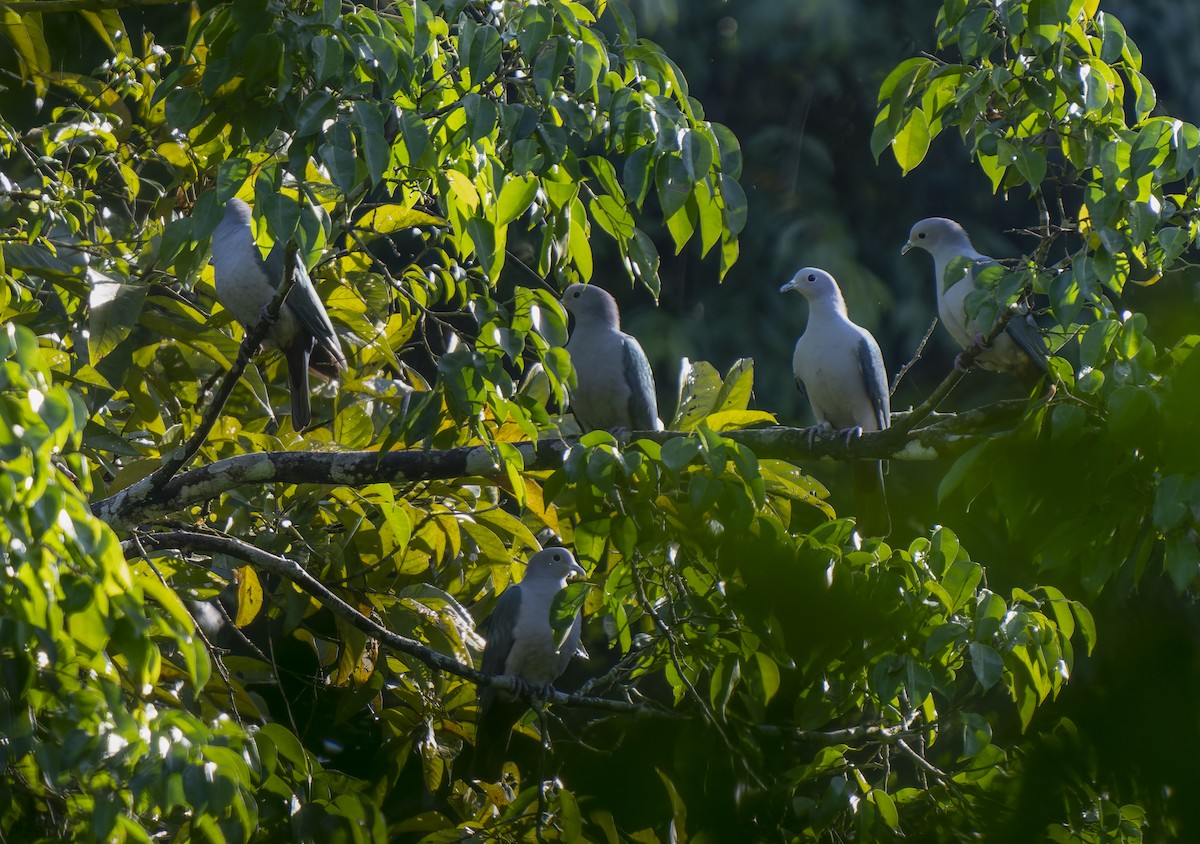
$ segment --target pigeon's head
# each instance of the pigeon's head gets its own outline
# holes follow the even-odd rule
[[[800,270],[785,284],[780,288],[780,292],[797,291],[804,295],[809,302],[825,300],[841,301],[842,297],[836,281],[827,271],[814,267],[807,267]]]
[[[615,328],[619,326],[619,313],[615,300],[608,292],[597,286],[573,283],[566,289],[561,300],[564,308],[575,316],[577,321],[598,322]]]
[[[529,559],[526,570],[525,578],[544,578],[552,580],[568,580],[573,574],[586,579],[587,573],[578,563],[570,551],[563,547],[549,547],[536,553]]]
[[[941,217],[930,217],[913,224],[908,240],[902,249],[900,254],[905,254],[913,248],[920,248],[932,253],[947,249],[959,252],[970,249],[970,241],[963,227],[953,220]]]

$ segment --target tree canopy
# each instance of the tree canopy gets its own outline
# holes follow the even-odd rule
[[[670,298],[686,263],[758,303],[780,256],[766,250],[789,231],[774,217],[757,228],[744,184],[783,171],[754,137],[709,118],[677,62],[645,34],[655,15],[617,2],[420,0],[366,5],[329,0],[170,3],[158,0],[0,0],[0,65],[10,82],[0,114],[0,462],[0,672],[0,832],[9,840],[415,841],[502,840],[1169,840],[1200,828],[1190,764],[1151,766],[1169,748],[1200,749],[1189,692],[1200,676],[1168,649],[1187,641],[1200,558],[1200,456],[1190,426],[1200,411],[1195,299],[1200,130],[1160,106],[1134,40],[1099,0],[913,1],[921,45],[853,88],[835,50],[817,51],[828,77],[797,82],[847,93],[845,112],[876,115],[860,146],[836,151],[866,176],[928,171],[951,146],[985,177],[980,204],[1021,196],[1021,254],[988,271],[968,306],[986,324],[1002,324],[1014,303],[1031,304],[1055,353],[1039,389],[965,393],[978,372],[927,366],[888,431],[851,439],[794,428],[796,401],[754,387],[780,381],[801,322],[714,314],[703,330],[734,349],[742,335],[791,338],[770,359],[682,360],[676,397],[659,374],[662,432],[580,432],[565,408],[574,382],[560,292],[575,281],[600,284],[628,303]],[[480,673],[480,622],[538,547],[568,545],[590,576],[567,590],[555,624],[583,607],[585,649],[546,701],[530,696],[499,783],[471,771],[480,683],[516,691],[512,678]],[[308,267],[350,360],[345,377],[315,389],[310,429],[292,428],[280,354],[257,350],[267,324],[246,332],[215,300],[208,242],[230,197],[253,204],[258,236]],[[843,465],[856,456],[890,459],[896,529],[888,539],[859,537]],[[829,243],[852,235],[901,245],[908,227],[881,198],[870,208],[821,211]],[[1114,648],[1129,596],[1152,595],[1179,611],[1125,650]],[[1098,706],[1128,709],[1158,756],[1114,746]],[[1164,692],[1159,713],[1133,705],[1142,665]],[[897,321],[880,339],[920,358],[912,331]],[[888,304],[860,283],[846,297],[878,315]],[[1103,699],[1089,708],[1070,696],[1081,684]],[[842,254],[813,237],[817,257]]]

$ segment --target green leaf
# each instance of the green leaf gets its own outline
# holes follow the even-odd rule
[[[983,568],[976,563],[968,560],[958,559],[951,563],[941,583],[951,600],[950,612],[956,612],[975,596],[975,589],[981,581],[983,576]]]
[[[776,662],[767,655],[761,651],[757,651],[754,655],[759,670],[762,698],[763,704],[769,704],[779,690],[781,682],[779,668]]]
[[[517,219],[528,210],[536,197],[540,182],[535,176],[514,176],[505,182],[501,190],[497,203],[497,223],[501,226],[506,226]]]
[[[701,452],[701,442],[694,437],[679,437],[668,440],[662,445],[661,458],[664,465],[672,471],[678,472],[690,463]]]
[[[709,124],[718,145],[721,174],[735,180],[741,178],[743,163],[743,156],[740,144],[735,134],[725,125],[716,122]]]
[[[463,108],[466,115],[466,123],[469,141],[473,143],[490,135],[495,131],[499,121],[499,113],[498,108],[491,98],[483,97],[476,93],[472,92],[463,99]]]
[[[95,363],[107,356],[126,338],[138,323],[149,288],[143,284],[125,284],[110,278],[97,276],[92,283],[89,299],[89,317],[88,350],[90,360]]]
[[[555,634],[555,643],[556,649],[562,647],[570,632],[576,617],[583,606],[590,588],[590,584],[586,582],[575,582],[569,584],[562,590],[556,594],[551,604],[550,613],[550,622]]]
[[[626,157],[622,177],[626,194],[632,198],[636,207],[641,208],[651,182],[652,162],[652,148],[648,146],[640,146]]]
[[[743,231],[748,217],[748,203],[744,192],[738,182],[730,177],[723,175],[720,179],[721,197],[724,207],[724,217],[729,235],[736,237]]]
[[[340,118],[325,129],[325,143],[321,144],[318,150],[319,156],[328,170],[335,185],[345,192],[351,192],[357,184],[359,164],[352,129]]]
[[[367,168],[372,184],[381,184],[390,159],[390,146],[384,132],[385,113],[383,104],[360,101],[355,103],[352,110],[354,122],[358,129],[358,133]]]
[[[479,86],[497,69],[502,53],[502,40],[496,28],[488,24],[478,25],[468,19],[463,24],[459,42],[460,59],[468,70],[472,85]]]
[[[1088,654],[1092,654],[1096,641],[1097,633],[1094,619],[1090,611],[1081,603],[1077,601],[1071,601],[1071,606],[1086,644]]]
[[[885,791],[879,788],[874,788],[869,793],[868,797],[876,806],[879,811],[880,817],[888,828],[894,831],[899,830],[899,816],[894,799]]]
[[[626,241],[632,238],[636,229],[634,218],[623,204],[611,195],[603,194],[594,198],[589,206],[592,218],[602,229],[619,242]]]
[[[666,155],[659,159],[655,172],[657,194],[664,216],[668,220],[682,211],[693,189],[695,180],[690,172],[687,164],[680,155],[672,153]]]
[[[1031,188],[1037,188],[1046,176],[1047,168],[1046,152],[1044,148],[1026,143],[1021,143],[1016,148],[1016,168]]]
[[[432,165],[434,157],[428,128],[423,120],[417,115],[411,112],[405,111],[399,116],[400,136],[403,140],[403,144],[399,145],[405,154],[399,157],[411,166],[427,167]]]
[[[920,164],[928,151],[931,139],[927,117],[922,109],[918,108],[912,110],[907,120],[896,134],[892,147],[896,159],[905,175]]]
[[[48,87],[44,73],[51,69],[50,53],[43,31],[41,14],[31,13],[23,15],[8,9],[2,9],[0,13],[0,30],[16,52],[22,80],[33,85],[38,100],[44,99]]]
[[[656,248],[651,238],[640,229],[635,229],[634,237],[628,244],[628,256],[632,265],[634,278],[640,280],[656,298],[660,292],[661,284],[658,273],[659,267],[659,256]]]
[[[1190,497],[1190,486],[1182,474],[1175,474],[1162,478],[1158,483],[1154,499],[1153,518],[1155,524],[1163,533],[1172,530],[1182,522],[1189,511]]]
[[[1137,71],[1127,71],[1128,78],[1135,95],[1135,112],[1136,122],[1142,122],[1152,113],[1157,103],[1157,97],[1154,87],[1144,75]]]
[[[503,229],[498,230],[492,223],[485,219],[476,216],[468,220],[466,226],[466,232],[474,246],[476,256],[487,277],[493,281],[498,280],[505,256],[502,239],[497,235],[503,233]]]
[[[336,111],[336,102],[332,94],[325,90],[317,90],[308,95],[301,104],[296,117],[296,137],[303,137],[316,134],[321,131],[326,121],[332,118]],[[170,103],[170,94],[168,100],[168,107]],[[187,128],[186,124],[181,128]],[[188,89],[178,89],[183,91]]]
[[[1131,179],[1137,180],[1149,175],[1170,156],[1173,131],[1172,121],[1162,118],[1150,119],[1138,133],[1129,151]]]
[[[671,430],[687,431],[695,429],[704,418],[714,411],[724,383],[715,368],[710,364],[704,361],[691,362],[685,358],[681,364],[678,408],[675,417],[670,426]]]
[[[600,78],[608,69],[608,53],[594,33],[589,29],[583,28],[580,32],[581,36],[575,45],[575,90],[577,95],[582,95],[591,90]]]
[[[933,685],[933,677],[928,668],[913,659],[905,659],[904,685],[908,693],[912,706],[920,706],[932,691]]]
[[[877,102],[881,104],[888,100],[895,99],[899,101],[901,106],[915,86],[917,81],[936,67],[937,63],[933,59],[926,57],[913,57],[902,62],[891,71],[881,85],[878,93]]]
[[[516,31],[518,44],[527,61],[531,62],[536,59],[539,52],[550,36],[553,24],[553,16],[548,6],[527,4],[522,11],[519,26]]]
[[[999,653],[992,647],[980,642],[972,642],[968,645],[973,670],[977,679],[985,691],[989,689],[999,681],[1003,673],[1003,660]]]

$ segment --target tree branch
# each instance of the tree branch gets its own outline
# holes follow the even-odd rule
[[[99,11],[111,9],[168,5],[181,5],[190,4],[193,0],[0,0],[0,9],[18,12],[40,12],[45,13],[87,11]]]
[[[918,735],[920,731],[901,725],[868,724],[824,731],[799,729],[792,726],[764,724],[755,726],[755,731],[767,736],[826,746],[838,744],[866,745],[870,744],[893,745],[906,738]]]
[[[481,672],[417,641],[393,632],[361,613],[337,595],[294,560],[273,554],[231,537],[185,530],[138,534],[120,545],[127,559],[148,558],[154,550],[177,553],[224,554],[244,562],[261,571],[277,574],[289,580],[337,616],[391,650],[415,658],[431,669],[459,676],[478,685],[489,686],[520,696],[524,691],[513,676]],[[850,743],[899,745],[909,753],[914,753],[904,742],[905,738],[919,735],[921,731],[899,725],[870,724],[824,731],[798,729],[790,726],[758,724],[749,727],[759,734],[827,746],[840,743]],[[634,716],[679,720],[696,716],[652,705],[587,695],[586,688],[578,692],[567,693],[554,690],[546,697],[529,698],[531,703],[547,701],[563,705],[585,707]],[[929,770],[945,778],[944,774],[929,765]],[[724,735],[715,721],[711,724]]]
[[[160,488],[155,488],[153,475],[93,504],[93,513],[116,530],[129,530],[207,502],[235,488],[273,483],[316,484],[357,487],[378,483],[409,483],[421,480],[445,480],[463,477],[501,478],[506,473],[487,446],[478,445],[439,451],[258,452],[227,458],[173,477]],[[816,435],[810,441],[808,429],[783,426],[725,431],[720,435],[748,447],[758,458],[798,461],[818,458],[928,460],[956,456],[974,443],[979,434],[1015,420],[1030,406],[1026,400],[1012,400],[953,415],[936,417],[932,423],[913,431],[911,419],[927,420],[933,412],[929,401],[912,411],[895,414],[896,423],[886,431],[865,433],[849,442],[839,431]],[[547,471],[560,467],[567,451],[578,443],[578,436],[512,444],[521,455],[526,471]],[[682,431],[635,432],[629,437],[660,442],[694,435]],[[957,381],[963,373],[953,373],[944,384]]]
[[[522,692],[516,677],[481,672],[419,642],[391,631],[361,613],[333,592],[294,560],[275,555],[231,537],[188,531],[168,531],[142,534],[121,544],[127,558],[141,557],[154,550],[229,555],[258,569],[285,577],[337,616],[389,649],[415,658],[430,668],[462,677],[478,685],[486,685],[520,696]],[[624,701],[554,691],[545,699],[557,703],[587,707],[634,715],[682,719],[685,715],[656,707]]]

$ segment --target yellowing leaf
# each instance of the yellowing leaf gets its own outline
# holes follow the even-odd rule
[[[375,207],[356,222],[356,227],[371,236],[391,234],[396,231],[421,226],[448,226],[447,221],[434,215],[412,208],[391,204]]]
[[[705,423],[714,431],[718,432],[747,427],[751,425],[762,424],[777,424],[777,418],[772,414],[764,411],[752,410],[739,410],[737,411],[722,411],[714,413],[705,418]]]
[[[237,585],[237,609],[235,617],[235,625],[240,628],[246,627],[256,618],[263,605],[263,592],[257,573],[250,566],[242,566],[235,570],[235,581]]]

